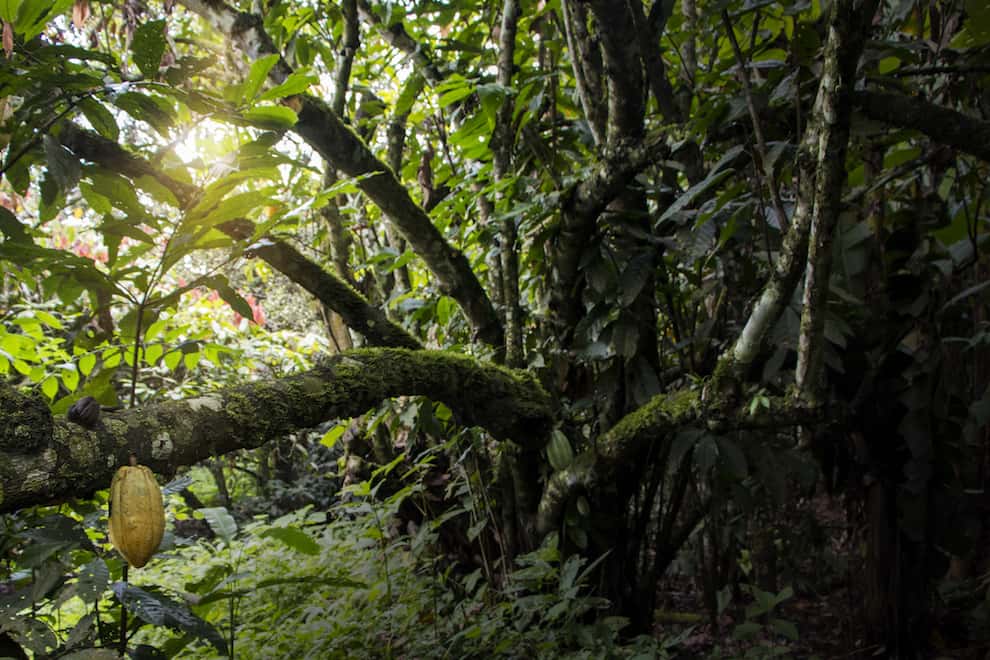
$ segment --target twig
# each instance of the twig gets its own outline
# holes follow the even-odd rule
[[[767,152],[762,129],[753,98],[747,65],[737,39],[727,10],[722,10],[722,19],[725,26],[737,60],[740,72],[740,79],[742,83],[749,113],[753,124],[756,141],[756,156],[755,160],[757,175],[761,182],[765,182],[770,192],[773,205],[778,217],[780,227],[785,228],[789,225],[779,193],[771,177],[769,177],[766,168]]]
[[[941,66],[915,67],[910,67],[894,71],[887,74],[893,77],[904,77],[930,75],[942,73],[963,75],[972,74],[985,74],[990,73],[990,66],[983,65],[963,66],[951,66],[943,65]]]

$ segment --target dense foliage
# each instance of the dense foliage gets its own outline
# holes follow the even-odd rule
[[[982,647],[990,638],[985,485],[990,467],[990,343],[987,185],[990,156],[990,9],[980,0],[701,1],[697,0],[340,0],[164,0],[0,0],[0,316],[0,656],[102,658],[126,651],[136,657],[643,657],[846,652],[909,658]],[[106,539],[106,487],[131,453],[166,481],[168,532],[158,556],[129,576]],[[787,607],[840,592],[855,605],[827,650],[804,640]],[[92,425],[65,414],[87,396],[104,407]]]

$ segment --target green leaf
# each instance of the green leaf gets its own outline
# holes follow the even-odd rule
[[[60,374],[62,382],[65,387],[69,392],[73,392],[78,388],[79,382],[79,374],[73,366],[69,366],[61,370]]]
[[[310,86],[319,83],[319,78],[312,75],[307,75],[300,72],[294,72],[282,83],[264,92],[259,98],[260,101],[268,101],[304,93]]]
[[[187,221],[199,229],[211,228],[231,220],[244,217],[253,211],[271,202],[271,198],[266,190],[253,190],[233,195],[223,200],[214,208],[209,211],[205,216],[191,215]]]
[[[139,26],[135,31],[131,45],[131,49],[134,61],[146,78],[155,78],[160,68],[161,60],[166,48],[166,35],[165,30],[166,22],[164,19],[147,22]]]
[[[222,276],[214,276],[206,280],[205,284],[216,290],[221,297],[232,309],[243,317],[249,320],[253,320],[253,311],[249,303],[234,290],[229,284],[226,278]]]
[[[283,130],[288,129],[295,125],[298,120],[296,113],[286,106],[265,105],[261,106],[256,106],[242,113],[241,117],[250,124],[266,130]]]
[[[323,445],[331,449],[335,446],[337,442],[342,436],[346,429],[346,425],[338,423],[327,431],[322,437],[320,441]]]
[[[273,54],[258,59],[252,65],[249,73],[240,89],[241,94],[239,101],[244,103],[253,101],[267,78],[269,73],[279,59],[279,54]]]
[[[164,363],[169,370],[174,371],[177,367],[183,357],[183,352],[175,350],[166,354],[164,358]]]
[[[178,208],[180,204],[175,195],[171,190],[167,188],[156,179],[149,175],[143,175],[135,180],[135,183],[139,188],[153,197],[158,202]]]
[[[108,197],[96,191],[93,185],[83,180],[79,185],[80,192],[92,211],[101,215],[106,215],[111,213],[113,206]]]
[[[147,214],[140,203],[133,186],[127,179],[115,173],[100,169],[87,172],[92,184],[92,191],[106,198],[112,206],[119,209],[129,216],[140,217]]]
[[[167,321],[163,319],[159,319],[152,323],[147,329],[144,334],[144,342],[148,343],[152,341],[160,335],[164,330],[167,324]]]
[[[228,543],[230,542],[237,531],[237,524],[225,507],[211,507],[209,508],[203,508],[196,510],[202,515],[216,535],[220,537]]]
[[[81,178],[81,166],[78,158],[62,146],[57,139],[49,135],[45,135],[43,139],[47,162],[48,171],[61,191],[68,191],[74,188]]]
[[[29,41],[42,31],[48,23],[56,17],[62,14],[73,4],[73,0],[57,0],[53,3],[42,0],[29,0],[21,3],[15,23],[15,30],[22,35],[25,42]]]
[[[293,527],[273,527],[264,531],[261,535],[262,537],[273,538],[280,541],[291,548],[306,555],[317,555],[320,551],[320,546],[313,538],[300,529]]]
[[[16,24],[19,10],[21,5],[21,0],[0,0],[0,19],[13,25]]]
[[[393,116],[398,117],[402,117],[409,113],[413,105],[424,89],[426,80],[424,76],[419,72],[415,72],[408,78],[403,87],[393,109]]]
[[[144,590],[124,582],[116,582],[113,586],[114,595],[131,613],[147,623],[185,632],[207,641],[222,654],[227,654],[226,645],[222,636],[212,625],[194,614],[183,604],[172,600],[160,594]]]
[[[79,370],[84,376],[88,376],[94,368],[96,363],[96,356],[91,353],[87,353],[79,358],[78,366]]]
[[[91,98],[86,98],[79,101],[79,106],[90,125],[101,135],[115,142],[119,139],[119,128],[112,114],[103,104],[98,102]]]
[[[685,208],[692,204],[706,192],[719,184],[726,178],[735,172],[733,168],[730,168],[711,174],[702,181],[688,189],[675,200],[660,217],[659,222],[661,223],[673,217]]]
[[[155,365],[161,357],[164,350],[162,345],[157,343],[146,346],[144,357],[146,363],[149,365]]]
[[[166,136],[174,121],[172,113],[164,108],[164,103],[160,104],[150,97],[136,92],[127,92],[117,96],[113,101],[115,105],[137,120],[146,122],[160,134]]]
[[[794,623],[786,620],[773,618],[770,623],[772,627],[776,632],[793,641],[797,641],[799,638],[798,630]]]
[[[53,400],[58,391],[58,380],[53,376],[49,376],[42,381],[41,386],[42,392],[51,400]]]
[[[440,95],[438,99],[438,103],[441,107],[445,107],[463,99],[471,95],[475,91],[475,87],[468,81],[462,77],[455,74],[436,87],[436,90]]]
[[[12,212],[5,207],[0,206],[0,232],[2,232],[6,240],[13,243],[33,243],[27,232],[25,226],[20,223]]]

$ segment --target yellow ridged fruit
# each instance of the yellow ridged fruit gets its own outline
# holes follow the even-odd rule
[[[113,478],[110,491],[109,537],[112,544],[134,568],[143,567],[157,550],[164,534],[165,522],[162,493],[151,470],[147,466],[136,465],[120,467]]]

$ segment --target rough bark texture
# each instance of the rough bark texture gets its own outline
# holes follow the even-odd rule
[[[831,270],[832,242],[840,211],[842,189],[846,177],[845,160],[850,131],[851,95],[855,83],[857,64],[876,9],[876,0],[866,0],[857,11],[852,0],[836,2],[825,54],[821,85],[832,90],[824,99],[821,110],[816,119],[821,122],[818,160],[820,164],[816,185],[814,207],[811,220],[799,343],[796,383],[803,396],[810,401],[817,402],[823,393],[824,325]]]
[[[160,474],[172,474],[177,467],[238,449],[257,447],[271,439],[330,420],[363,414],[385,398],[402,395],[426,395],[449,406],[461,424],[482,426],[498,439],[510,439],[534,451],[543,446],[550,429],[551,417],[549,399],[542,387],[528,374],[479,363],[473,359],[444,352],[411,351],[400,349],[366,349],[339,354],[311,371],[291,377],[230,388],[191,399],[161,403],[106,414],[93,431],[61,419],[38,418],[43,404],[5,408],[0,447],[0,514],[26,506],[89,494],[108,485],[114,472],[133,452],[140,462]],[[1,389],[5,397],[24,396]]]
[[[564,0],[561,4],[563,13],[566,38],[571,57],[578,94],[588,125],[596,144],[601,145],[605,143],[607,112],[605,102],[601,55],[588,34],[587,11],[583,3],[572,0]]]
[[[498,111],[494,141],[493,171],[495,180],[500,182],[510,174],[513,149],[513,110],[515,105],[512,94],[508,93],[512,83],[517,25],[520,10],[518,0],[504,0],[500,35],[500,50],[497,81],[507,92]],[[519,267],[516,220],[513,215],[502,221],[501,232],[500,255],[505,335],[505,361],[510,366],[517,367],[523,364],[522,327],[519,285]],[[504,190],[498,196],[503,199],[507,196]]]
[[[618,3],[613,0],[591,0],[589,4],[597,23],[597,33],[601,42],[608,96],[608,117],[606,125],[606,143],[610,149],[617,149],[624,145],[633,144],[643,135],[645,103],[642,64],[639,47],[639,39],[632,14],[624,3]]]
[[[921,98],[886,92],[862,91],[855,94],[853,101],[857,109],[869,118],[895,126],[917,130],[936,142],[948,145],[990,163],[990,121],[985,121],[933,103]]]

